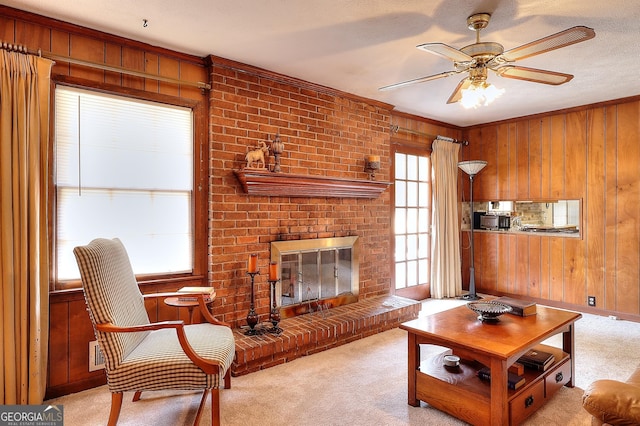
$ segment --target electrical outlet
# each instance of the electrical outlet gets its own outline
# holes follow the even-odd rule
[[[592,307],[595,307],[596,305],[596,297],[594,296],[588,296],[588,305]]]

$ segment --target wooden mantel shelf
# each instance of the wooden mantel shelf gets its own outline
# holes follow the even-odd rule
[[[299,197],[330,197],[353,198],[377,198],[389,187],[391,183],[367,180],[360,180],[319,176],[302,175],[283,173],[275,173],[263,170],[242,169],[244,170],[233,170],[245,192],[252,195]]]

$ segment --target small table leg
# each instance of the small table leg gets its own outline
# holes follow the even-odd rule
[[[419,407],[420,403],[416,396],[416,371],[418,367],[420,347],[417,343],[416,334],[409,332],[408,335],[408,404],[415,407]]]
[[[571,378],[565,386],[572,388],[574,387],[575,369],[575,345],[574,330],[575,324],[570,324],[567,332],[563,332],[563,351],[569,354],[570,358]]]

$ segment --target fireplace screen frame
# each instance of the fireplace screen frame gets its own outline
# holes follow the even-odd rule
[[[337,237],[300,240],[276,241],[271,243],[271,262],[278,262],[278,277],[280,278],[275,287],[277,307],[285,307],[298,305],[312,301],[322,300],[332,297],[338,297],[345,294],[357,297],[359,292],[359,255],[360,249],[359,236]],[[306,280],[303,271],[309,268],[317,270],[310,273],[311,279],[317,280],[322,276],[326,277],[327,264],[321,262],[328,257],[323,254],[334,252],[337,261],[341,261],[339,251],[350,250],[350,290],[345,292],[338,292],[340,276],[338,270],[343,269],[334,264],[335,273],[332,273],[337,294],[330,295],[330,297],[324,297],[321,291],[323,285],[322,280],[313,282]],[[290,274],[285,274],[285,279],[290,283],[286,286],[293,285],[294,294],[293,301],[286,291],[283,298],[283,258],[291,260],[296,255],[300,266],[295,268],[296,276],[292,284]],[[300,259],[304,256],[307,260],[314,257],[314,253],[317,260],[316,267],[311,267],[308,262],[304,264]]]

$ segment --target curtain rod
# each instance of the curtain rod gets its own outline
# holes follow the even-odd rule
[[[401,127],[397,125],[390,125],[391,132],[394,134],[400,131],[426,137],[431,139],[435,139],[463,145],[464,146],[468,146],[469,142],[465,140],[464,141],[460,141],[456,139],[444,136],[438,135],[433,135],[426,133],[417,131],[412,129]]]
[[[39,56],[56,61],[60,61],[83,66],[100,69],[101,70],[115,72],[143,78],[153,79],[159,81],[175,84],[196,87],[202,89],[210,90],[212,86],[208,83],[187,81],[156,75],[115,66],[86,61],[52,53],[53,52],[44,52],[39,49],[38,52],[30,51],[24,46],[2,42],[0,45],[1,49]]]

